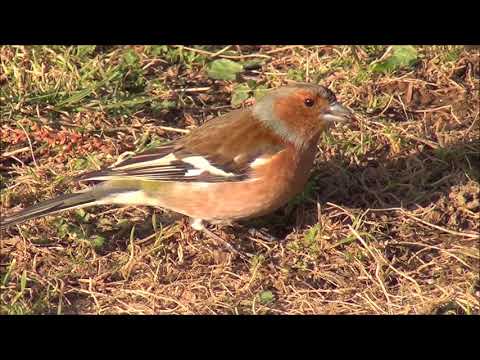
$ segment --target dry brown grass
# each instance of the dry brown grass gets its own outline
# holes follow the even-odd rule
[[[4,231],[0,245],[0,313],[168,314],[480,314],[480,266],[479,225],[480,209],[479,53],[458,47],[419,47],[420,63],[389,75],[367,72],[367,65],[383,56],[387,47],[280,46],[196,47],[197,51],[170,46],[156,53],[146,46],[130,47],[98,47],[85,55],[73,47],[4,47],[0,49],[1,131],[0,171],[2,183],[2,211],[11,211],[74,188],[67,178],[113,161],[120,153],[181,136],[181,131],[230,110],[230,98],[236,82],[211,81],[204,70],[214,54],[240,60],[252,60],[244,55],[261,54],[262,66],[243,75],[268,88],[279,86],[288,79],[320,82],[331,87],[342,102],[354,109],[360,119],[358,126],[334,129],[322,139],[315,169],[305,192],[273,215],[247,223],[213,230],[247,256],[239,256],[205,235],[194,232],[183,218],[158,209],[101,207],[39,219]],[[122,57],[129,48],[139,57],[133,65],[121,67]]]

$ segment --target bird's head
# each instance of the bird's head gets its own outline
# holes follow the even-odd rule
[[[326,87],[320,85],[303,83],[295,83],[295,84],[279,88],[271,91],[256,103],[253,109],[254,115],[266,125],[271,128],[279,135],[286,140],[291,142],[298,146],[302,146],[311,140],[317,138],[320,133],[328,128],[334,123],[350,122],[354,118],[353,113],[338,102],[334,93]]]

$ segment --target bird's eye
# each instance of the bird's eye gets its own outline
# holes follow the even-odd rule
[[[304,102],[307,107],[312,107],[314,104],[314,100],[310,98],[306,98]]]

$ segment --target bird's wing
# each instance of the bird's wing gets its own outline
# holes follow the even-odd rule
[[[251,174],[252,164],[259,164],[285,148],[283,142],[252,117],[250,111],[240,110],[209,121],[182,139],[160,147],[140,153],[102,170],[85,174],[76,180],[83,181],[98,181],[136,179],[145,180],[191,182],[213,182],[240,181],[246,179]]]

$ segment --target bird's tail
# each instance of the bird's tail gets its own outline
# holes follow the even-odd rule
[[[48,201],[40,202],[31,207],[20,211],[12,215],[0,219],[0,228],[4,228],[13,225],[29,220],[67,210],[81,208],[99,204],[105,204],[104,199],[112,195],[112,188],[101,186],[96,186],[87,191],[63,195]],[[116,189],[116,192],[121,192],[122,190]]]

